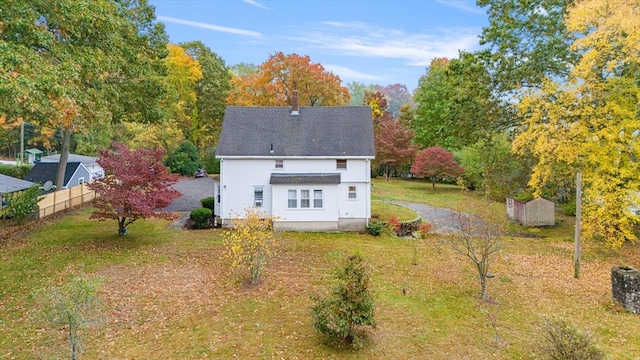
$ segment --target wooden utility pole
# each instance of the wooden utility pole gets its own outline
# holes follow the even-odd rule
[[[582,176],[580,171],[577,172],[576,187],[576,207],[575,226],[574,249],[574,277],[578,279],[580,274],[581,242],[581,203],[582,191],[581,186],[582,180]]]

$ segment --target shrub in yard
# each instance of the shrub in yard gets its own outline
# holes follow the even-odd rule
[[[370,220],[367,229],[368,233],[374,236],[378,236],[381,234],[384,227],[383,223],[377,220]]]
[[[0,164],[0,174],[9,176],[20,179],[24,179],[30,170],[34,165],[8,165]]]
[[[37,205],[41,197],[41,191],[38,185],[34,185],[29,188],[19,192],[10,193],[6,197],[7,205],[4,209],[0,208],[0,217],[5,217],[15,218],[18,224],[24,223],[25,219],[37,209]]]
[[[199,208],[194,210],[190,213],[190,217],[195,223],[195,227],[199,229],[207,228],[212,214],[211,210],[207,208]]]
[[[543,321],[543,329],[542,342],[537,344],[543,359],[556,360],[597,360],[604,359],[605,355],[604,351],[596,345],[589,335],[577,329],[562,319],[555,319],[553,320],[547,319]]]
[[[213,211],[214,209],[214,204],[215,198],[213,197],[207,197],[202,199],[201,198],[200,202],[203,208],[205,208],[209,209]]]
[[[360,255],[354,255],[348,257],[343,265],[336,274],[337,284],[329,296],[316,296],[314,300],[315,304],[312,309],[313,325],[316,330],[327,337],[332,342],[338,345],[347,344],[357,348],[364,346],[366,336],[365,327],[375,327],[373,297],[370,290],[370,278],[366,264]]]
[[[197,147],[191,142],[187,140],[183,140],[180,144],[177,150],[168,157],[165,164],[173,173],[177,173],[184,176],[192,176],[197,169],[203,167],[203,164],[200,158]]]
[[[243,215],[236,214],[234,221],[234,229],[223,232],[223,243],[226,249],[223,259],[229,262],[233,268],[249,272],[250,278],[250,282],[253,286],[258,283],[265,265],[269,257],[274,253],[277,243],[277,239],[278,235],[273,226],[273,222],[276,218],[272,216],[266,216],[266,214],[254,208],[246,208]]]
[[[560,204],[560,208],[561,208],[563,214],[569,216],[575,216],[576,214],[576,205],[575,200],[570,202]]]
[[[395,216],[391,216],[388,220],[388,224],[391,230],[395,231],[396,232],[400,229],[401,225],[401,223],[397,217]]]

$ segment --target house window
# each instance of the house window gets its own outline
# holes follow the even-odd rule
[[[347,160],[345,159],[336,159],[337,169],[347,169]]]
[[[278,169],[283,169],[284,165],[283,167],[283,160],[279,159],[281,160],[275,160],[275,168]]]
[[[84,183],[85,182],[84,177],[79,177],[78,179],[78,183],[79,185]]]
[[[263,203],[263,188],[261,187],[254,187],[254,206],[257,207],[262,207]]]
[[[314,208],[322,208],[323,204],[322,194],[322,190],[314,190]]]
[[[348,199],[357,199],[356,186],[349,186],[348,189]]]
[[[310,191],[308,190],[301,190],[300,193],[300,199],[301,197],[300,204],[301,202],[300,207],[303,208],[309,208],[310,206]]]
[[[220,203],[221,201],[221,190],[220,185],[217,185],[217,203]]]
[[[288,190],[288,208],[297,208],[297,190]]]

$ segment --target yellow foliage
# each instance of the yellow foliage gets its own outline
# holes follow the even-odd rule
[[[637,76],[640,70],[640,2],[624,0],[583,0],[569,8],[566,20],[568,30],[582,33],[570,47],[583,55],[570,74],[568,83],[560,84],[548,78],[541,88],[530,92],[519,105],[519,111],[524,119],[522,131],[513,142],[515,152],[532,154],[537,159],[529,185],[539,195],[543,188],[563,176],[572,175],[581,170],[584,178],[583,217],[583,233],[586,238],[602,238],[615,249],[627,241],[636,239],[633,229],[639,217],[629,209],[637,204],[636,197],[640,190],[638,141],[640,126],[638,111],[640,92]]]
[[[250,281],[253,285],[258,282],[262,271],[269,257],[274,253],[277,242],[277,234],[273,227],[274,216],[266,216],[266,214],[254,208],[247,208],[242,215],[237,213],[234,220],[235,229],[223,232],[223,243],[226,247],[226,251],[223,260],[228,261],[232,267],[249,272],[250,276]]]

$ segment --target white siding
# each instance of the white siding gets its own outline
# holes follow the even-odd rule
[[[264,192],[264,203],[261,209],[268,216],[273,215],[279,217],[279,221],[294,222],[330,222],[337,223],[339,218],[354,219],[368,219],[370,215],[370,162],[366,159],[347,159],[347,169],[336,169],[336,159],[291,159],[283,158],[283,168],[275,168],[275,159],[221,159],[221,215],[223,221],[243,212],[245,208],[253,206],[254,186],[262,185]],[[295,185],[277,185],[273,186],[269,184],[271,173],[341,173],[341,184]],[[310,190],[312,204],[310,208],[300,209],[299,204],[297,209],[288,209],[287,198],[288,190],[298,190],[298,205],[300,201],[300,189]],[[323,207],[319,209],[313,207],[313,191],[317,189],[323,191]],[[348,192],[349,186],[356,186],[357,192],[357,199],[348,199]]]

